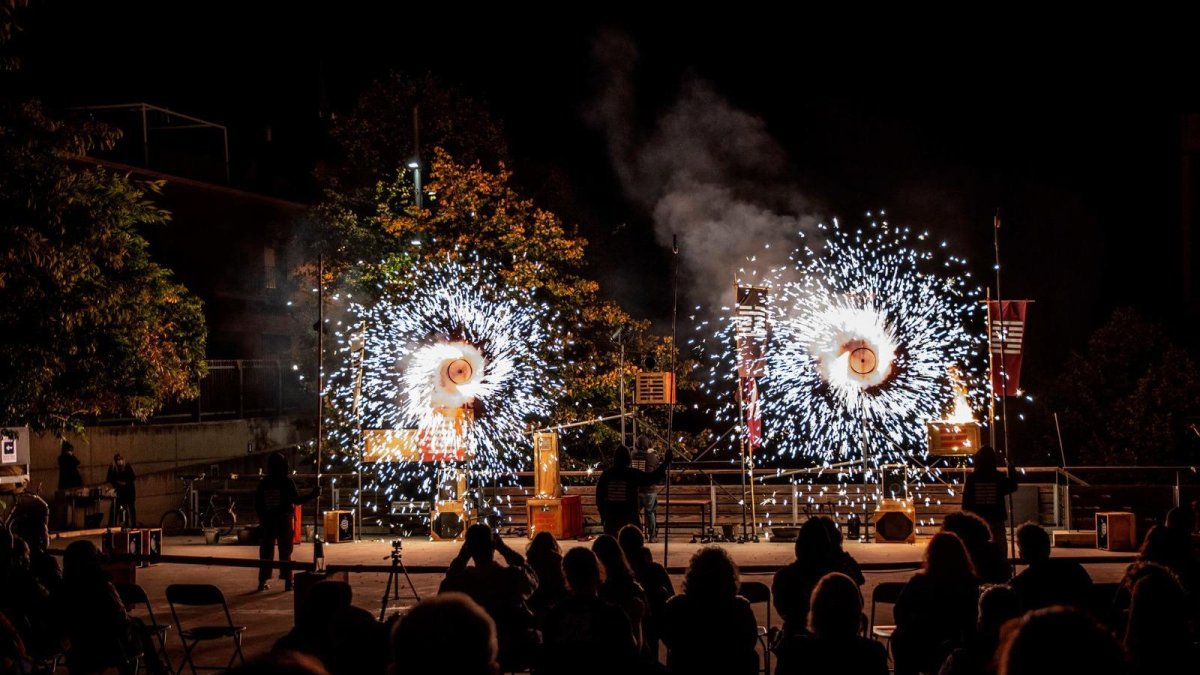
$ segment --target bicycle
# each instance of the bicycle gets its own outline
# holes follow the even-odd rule
[[[192,523],[201,528],[216,528],[221,536],[226,536],[232,533],[237,521],[235,503],[232,497],[228,498],[228,505],[223,508],[216,503],[217,494],[210,495],[206,509],[198,515],[196,511],[195,482],[204,478],[204,474],[195,475],[179,476],[185,484],[182,506],[163,513],[159,524],[164,536],[174,536],[184,533]]]

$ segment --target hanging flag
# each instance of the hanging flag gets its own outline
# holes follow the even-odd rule
[[[1020,375],[1023,352],[1023,346],[1028,300],[1013,300],[1004,302],[987,301],[990,334],[989,339],[991,355],[991,383],[994,396],[1016,396],[1020,385]]]
[[[737,286],[737,305],[735,319],[735,335],[737,351],[739,384],[742,410],[745,420],[748,449],[752,452],[762,444],[762,427],[759,402],[759,389],[757,380],[765,375],[766,351],[769,333],[768,289],[759,287],[747,287]]]
[[[758,378],[765,375],[766,346],[769,334],[768,325],[768,290],[764,288],[738,286],[737,291],[737,303],[735,319],[735,325],[738,365],[739,378]]]
[[[743,404],[745,412],[748,448],[751,452],[762,446],[762,427],[757,380],[753,378],[740,379],[743,389]]]

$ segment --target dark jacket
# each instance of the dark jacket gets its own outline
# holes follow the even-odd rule
[[[119,468],[115,465],[110,465],[107,474],[106,481],[112,485],[117,494],[118,501],[127,503],[136,500],[135,474],[131,464],[126,462],[123,468]]]
[[[636,524],[639,520],[639,509],[638,496],[640,488],[653,485],[663,480],[669,464],[663,462],[652,472],[642,471],[631,466],[612,467],[604,471],[598,481],[596,491],[596,503],[605,527],[605,531],[613,534],[626,524]]]
[[[271,532],[289,532],[293,531],[294,506],[311,500],[316,494],[316,490],[306,496],[301,497],[293,480],[287,476],[275,476],[267,475],[257,486],[255,500],[255,510],[261,526]]]
[[[978,515],[990,524],[1003,523],[1007,518],[1007,511],[1005,497],[1016,490],[1018,483],[1015,470],[1010,468],[1008,475],[996,471],[985,474],[973,473],[968,475],[964,482],[962,506],[963,510]]]
[[[63,490],[82,487],[84,484],[79,468],[81,463],[79,459],[72,454],[64,452],[59,455],[58,460],[59,477],[58,480],[58,489]]]

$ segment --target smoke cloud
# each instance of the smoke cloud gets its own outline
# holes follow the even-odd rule
[[[637,48],[624,34],[608,33],[597,38],[593,50],[599,78],[598,94],[588,119],[605,134],[613,167],[627,195],[648,209],[653,217],[656,240],[668,248],[677,235],[680,260],[689,299],[715,307],[731,302],[734,277],[749,257],[756,260],[750,265],[763,271],[768,265],[785,262],[801,231],[811,235],[818,221],[818,207],[799,190],[785,151],[768,131],[763,119],[736,108],[704,81],[691,76],[682,85],[676,98],[649,128],[639,125],[635,86]]]

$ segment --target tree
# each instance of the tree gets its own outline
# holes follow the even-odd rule
[[[1100,465],[1167,464],[1183,462],[1183,437],[1188,420],[1200,415],[1200,379],[1196,374],[1196,364],[1191,355],[1173,343],[1162,328],[1148,321],[1130,308],[1120,308],[1090,337],[1085,353],[1072,353],[1046,402],[1051,410],[1058,411],[1068,446],[1076,448],[1081,462]]]
[[[500,126],[483,106],[454,87],[446,86],[431,74],[416,77],[394,72],[372,84],[358,99],[354,109],[335,120],[330,132],[339,152],[335,162],[325,165],[320,172],[326,186],[345,192],[361,187],[371,188],[380,180],[405,168],[417,153],[413,114],[418,111],[421,148],[441,147],[467,166],[477,162],[492,169],[507,160],[508,150]],[[422,156],[429,156],[428,150],[422,150]]]
[[[621,374],[617,345],[610,337],[623,325],[628,357],[624,373],[631,398],[639,355],[653,354],[661,364],[668,363],[670,341],[648,334],[649,322],[634,320],[616,304],[601,297],[599,285],[584,275],[587,242],[553,215],[517,193],[511,184],[511,174],[501,165],[498,171],[488,171],[478,162],[463,165],[440,147],[433,154],[424,209],[414,207],[413,188],[404,174],[394,173],[373,188],[370,200],[330,190],[311,218],[313,245],[324,255],[330,289],[346,289],[356,294],[371,293],[380,271],[400,269],[418,259],[458,259],[468,252],[500,264],[502,282],[529,290],[563,316],[571,347],[562,357],[565,387],[552,418],[557,425],[615,413]],[[596,425],[573,431],[572,455],[578,460],[595,459],[597,449],[610,447],[618,438],[608,426]],[[642,420],[652,431],[664,426],[665,410],[654,410]]]
[[[117,134],[97,125],[71,125],[47,117],[38,102],[7,104],[0,114],[0,295],[0,417],[4,423],[56,429],[78,424],[81,416],[112,414],[145,418],[169,400],[198,396],[197,379],[203,373],[206,332],[200,301],[171,278],[171,272],[154,262],[139,228],[164,224],[170,216],[151,202],[161,184],[136,182],[123,175],[74,161],[91,149],[113,144]]]

